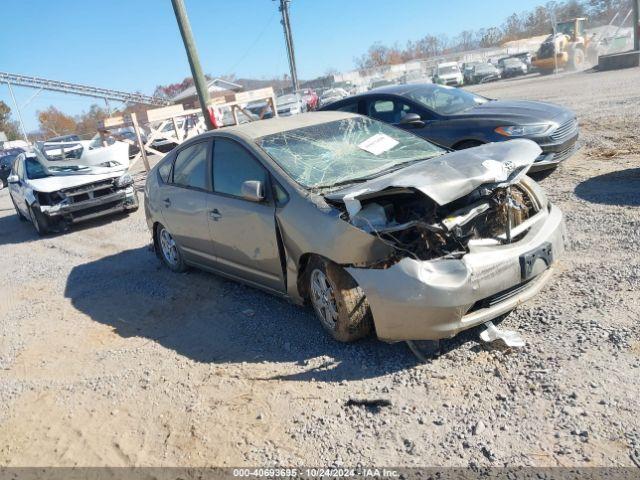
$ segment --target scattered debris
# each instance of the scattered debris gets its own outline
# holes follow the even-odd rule
[[[491,320],[483,324],[488,328],[480,333],[480,338],[486,343],[498,340],[502,340],[507,347],[518,348],[525,346],[525,343],[521,336],[516,332],[511,330],[502,330],[495,326]]]
[[[384,407],[390,407],[392,404],[390,400],[382,398],[370,399],[364,399],[350,398],[345,404],[345,406],[350,407],[352,406],[363,407],[370,411],[377,413]]]

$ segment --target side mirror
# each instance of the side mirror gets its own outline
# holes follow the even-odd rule
[[[19,179],[18,175],[14,174],[12,174],[7,177],[7,183],[11,184],[14,183],[19,183]]]
[[[400,120],[399,125],[404,126],[409,126],[415,128],[421,128],[425,126],[425,123],[418,114],[414,113],[408,113]]]
[[[244,199],[255,202],[261,202],[265,198],[264,194],[263,183],[260,181],[254,180],[244,181],[241,187],[241,194]]]

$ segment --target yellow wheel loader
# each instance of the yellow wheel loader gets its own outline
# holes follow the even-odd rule
[[[590,40],[586,35],[585,29],[587,18],[581,17],[562,22],[556,24],[555,32],[548,36],[540,46],[535,56],[532,60],[532,65],[538,69],[542,74],[552,73],[556,68],[576,70],[583,68],[587,58],[591,59],[594,54],[590,46]]]

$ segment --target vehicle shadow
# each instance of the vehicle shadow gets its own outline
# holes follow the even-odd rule
[[[70,226],[65,230],[49,232],[45,237],[39,237],[30,221],[21,221],[13,208],[8,209],[8,214],[0,217],[0,246],[5,245],[31,242],[39,240],[43,238],[49,239],[58,237],[76,231],[80,231],[97,227],[121,220],[131,213],[124,212],[111,215],[90,220]],[[0,209],[0,215],[4,213],[4,209]]]
[[[113,327],[115,333],[125,338],[136,337],[147,338],[196,362],[221,364],[230,363],[272,363],[289,364],[286,375],[278,375],[278,364],[273,374],[265,372],[265,379],[326,381],[331,382],[376,377],[416,366],[417,362],[404,343],[386,344],[373,338],[350,344],[340,344],[326,334],[310,309],[295,306],[285,300],[215,275],[193,270],[181,275],[167,270],[147,247],[126,251],[75,267],[68,276],[65,293],[75,307],[96,321]]]
[[[28,222],[21,221],[12,207],[5,212],[5,209],[0,209],[0,223],[0,246],[12,244],[24,243],[37,240],[39,238],[32,225]]]
[[[590,178],[578,184],[574,191],[578,197],[589,202],[603,204],[625,206],[640,206],[640,168],[631,168],[623,170],[612,172]]]

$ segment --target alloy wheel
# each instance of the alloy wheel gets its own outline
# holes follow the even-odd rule
[[[311,298],[314,308],[325,326],[332,330],[335,329],[338,315],[333,288],[329,282],[324,272],[318,269],[314,269],[311,274]]]
[[[165,229],[167,228],[162,228],[160,232],[160,244],[162,253],[165,260],[172,266],[177,266],[179,262],[179,256],[176,244],[170,233]]]

